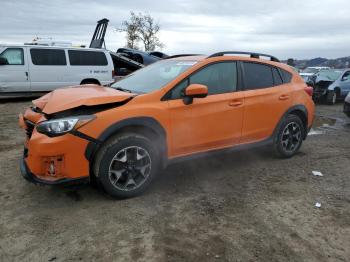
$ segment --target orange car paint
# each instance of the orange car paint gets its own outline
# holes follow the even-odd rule
[[[305,84],[299,76],[287,66],[280,63],[252,58],[236,56],[225,56],[209,58],[195,56],[175,58],[179,60],[199,61],[194,66],[160,89],[148,94],[136,95],[111,89],[93,85],[56,90],[34,101],[34,105],[41,109],[46,114],[36,113],[29,109],[20,118],[20,124],[22,128],[26,128],[24,119],[37,123],[46,120],[45,115],[84,105],[84,106],[121,102],[133,97],[126,105],[109,109],[96,113],[94,120],[79,128],[79,132],[96,139],[111,125],[120,121],[135,117],[153,117],[166,131],[167,157],[169,159],[206,151],[261,141],[270,137],[282,116],[291,106],[301,104],[306,105],[308,112],[308,122],[306,126],[310,127],[313,121],[314,109],[313,103],[304,90]],[[268,64],[282,68],[293,75],[291,83],[280,86],[256,90],[239,91],[223,94],[210,95],[205,98],[194,99],[194,103],[185,106],[182,99],[162,101],[162,97],[175,86],[195,71],[204,66],[218,61],[251,61]],[[70,134],[57,137],[49,137],[34,130],[32,136],[26,143],[29,150],[28,156],[25,160],[31,172],[42,179],[53,180],[63,178],[76,178],[89,176],[89,162],[85,156],[85,151],[89,141]],[[59,175],[53,176],[48,170],[50,161],[57,165],[57,159],[61,159]]]

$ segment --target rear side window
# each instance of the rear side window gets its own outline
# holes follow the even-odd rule
[[[86,51],[70,50],[68,51],[70,63],[73,66],[103,66],[108,65],[108,62],[105,53],[96,51]]]
[[[31,58],[34,65],[51,66],[56,66],[67,65],[66,60],[65,51],[61,49],[30,49]]]
[[[291,82],[292,76],[292,74],[282,69],[279,69],[280,72],[284,83],[287,83]]]
[[[245,62],[243,63],[244,67],[244,77],[245,89],[247,90],[260,89],[264,88],[273,87],[274,85],[274,81],[272,73],[271,67],[267,65],[256,63]]]
[[[5,51],[0,54],[0,57],[5,58],[7,61],[8,65],[24,65],[24,58],[23,49],[21,48],[7,48]]]

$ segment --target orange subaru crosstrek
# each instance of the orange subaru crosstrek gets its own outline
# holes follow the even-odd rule
[[[23,158],[20,165],[22,175],[31,182],[43,184],[57,184],[87,181],[95,181],[113,196],[121,198],[131,197],[141,193],[147,188],[155,177],[169,162],[195,155],[198,156],[224,149],[237,149],[260,145],[269,145],[280,157],[291,157],[298,151],[312,124],[314,116],[314,104],[311,98],[312,91],[297,73],[274,57],[262,54],[239,52],[219,52],[208,57],[202,56],[179,56],[163,60],[137,71],[109,87],[88,85],[59,89],[33,101],[33,106],[20,115],[19,121],[26,134]]]

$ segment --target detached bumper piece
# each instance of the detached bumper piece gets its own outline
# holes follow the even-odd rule
[[[64,178],[52,181],[50,180],[44,180],[35,176],[29,169],[24,159],[24,157],[22,157],[20,161],[20,170],[23,177],[25,179],[29,182],[36,184],[43,185],[73,185],[87,183],[89,182],[89,177],[78,178],[70,179]]]
[[[350,117],[350,103],[346,102],[345,101],[344,106],[343,112],[349,117]]]

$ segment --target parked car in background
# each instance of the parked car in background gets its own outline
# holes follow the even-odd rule
[[[168,55],[158,51],[148,52],[127,48],[119,48],[116,53],[120,53],[129,58],[139,63],[144,65],[148,65],[168,57]]]
[[[345,99],[344,104],[344,110],[343,110],[345,114],[349,117],[350,117],[350,94],[349,92]]]
[[[261,54],[241,52],[221,52],[206,56],[188,56],[162,60],[137,71],[109,87],[90,86],[56,90],[33,102],[33,107],[28,108],[19,119],[21,127],[27,132],[24,153],[20,166],[23,177],[33,183],[46,184],[58,184],[83,181],[96,181],[112,196],[120,198],[132,197],[141,193],[149,186],[156,176],[168,163],[180,160],[187,156],[206,155],[210,152],[232,148],[240,149],[255,146],[269,146],[279,156],[283,158],[291,157],[298,152],[311,127],[314,116],[314,104],[306,85],[299,75],[288,66],[279,62],[275,57]],[[251,55],[245,58],[239,54]],[[261,60],[261,56],[269,58]]]
[[[328,104],[335,104],[337,100],[343,99],[347,96],[350,91],[350,69],[331,69],[327,70],[323,70],[318,73],[312,77],[312,85],[314,89],[313,96],[314,100],[318,101],[324,99],[325,99]]]
[[[17,46],[0,46],[0,97],[24,95],[46,92],[59,88],[76,85],[85,84],[107,85],[112,83],[114,71],[113,62],[108,51],[99,49],[74,48],[70,47],[58,47],[34,45],[21,45]]]
[[[307,68],[303,70],[299,73],[300,75],[306,83],[310,83],[310,77],[323,70],[327,70],[331,68],[327,67],[307,67]]]

